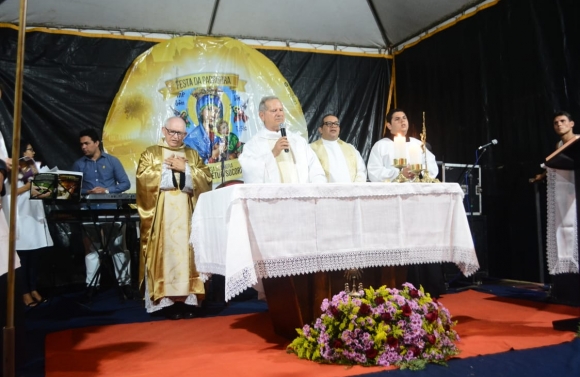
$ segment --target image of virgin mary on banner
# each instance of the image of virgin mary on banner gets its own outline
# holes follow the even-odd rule
[[[148,146],[160,142],[162,135],[161,128],[167,118],[174,116],[182,117],[186,125],[185,144],[196,150],[211,170],[214,188],[234,182],[241,183],[242,173],[237,159],[243,149],[243,144],[264,127],[258,116],[258,104],[263,96],[275,95],[284,102],[287,128],[307,138],[307,127],[301,107],[289,84],[272,62],[258,51],[236,40],[229,38],[195,37],[179,37],[156,45],[138,57],[129,69],[110,109],[103,132],[103,145],[106,151],[119,158],[129,176],[134,191],[135,174],[140,154]]]

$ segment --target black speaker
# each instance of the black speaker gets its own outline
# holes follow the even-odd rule
[[[467,217],[473,239],[477,257],[480,267],[476,273],[468,278],[479,280],[489,276],[488,253],[487,230],[487,217],[483,215],[472,216],[468,215]],[[444,270],[446,282],[451,282],[457,280],[464,280],[466,279],[454,263],[445,263]]]

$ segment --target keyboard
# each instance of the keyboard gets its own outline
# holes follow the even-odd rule
[[[131,204],[136,203],[136,193],[115,193],[113,194],[91,194],[85,195],[81,197],[81,202],[89,202],[110,203],[114,203]]]
[[[72,210],[68,209],[57,209],[50,211],[47,215],[47,220],[58,223],[67,223],[100,222],[134,222],[139,221],[139,215],[137,209],[127,208],[123,208],[119,209],[91,210],[82,210],[76,209]]]

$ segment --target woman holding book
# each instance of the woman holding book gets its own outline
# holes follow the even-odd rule
[[[18,165],[19,169],[17,195],[17,232],[16,249],[21,262],[22,272],[20,282],[22,286],[24,304],[30,308],[46,301],[36,289],[38,253],[42,249],[53,245],[53,241],[49,232],[42,200],[30,200],[33,177],[38,173],[38,168],[34,159],[35,151],[30,143],[23,141],[20,147],[20,157]]]

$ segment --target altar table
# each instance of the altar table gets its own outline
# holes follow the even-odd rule
[[[478,270],[479,266],[463,203],[463,192],[457,183],[359,183],[349,184],[329,183],[325,184],[239,184],[201,194],[192,217],[192,229],[190,241],[194,248],[196,267],[201,274],[219,274],[225,276],[225,300],[229,300],[246,289],[256,284],[259,278],[285,277],[318,272],[374,267],[449,262],[455,263],[466,277]]]

